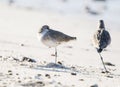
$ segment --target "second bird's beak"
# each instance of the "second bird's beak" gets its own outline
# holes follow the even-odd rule
[[[38,33],[41,33],[41,31],[42,33],[41,28]]]

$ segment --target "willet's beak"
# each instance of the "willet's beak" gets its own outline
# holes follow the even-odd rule
[[[38,33],[42,33],[41,28]]]

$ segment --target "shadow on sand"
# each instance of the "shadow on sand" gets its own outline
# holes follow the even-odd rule
[[[61,64],[51,63],[49,63],[45,65],[40,65],[34,68],[38,70],[53,71],[51,72],[55,71],[53,72],[59,72],[70,73],[75,72],[80,73],[80,72],[76,70],[77,69],[71,67],[67,67]]]

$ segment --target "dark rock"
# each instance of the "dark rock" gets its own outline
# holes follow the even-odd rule
[[[9,73],[9,75],[14,75],[11,73]]]
[[[71,73],[71,75],[78,75],[75,73]]]
[[[50,78],[51,76],[49,74],[45,74],[45,78],[46,77]]]
[[[21,80],[19,80],[18,83],[21,83]]]
[[[16,75],[19,75],[17,72]]]
[[[96,84],[92,85],[89,87],[98,87],[98,85]]]
[[[16,62],[21,60],[18,60],[20,59],[15,58],[12,59],[16,61]]]
[[[108,71],[104,71],[100,72],[104,74],[105,73],[111,73]]]
[[[80,81],[84,81],[84,79],[79,79]]]
[[[62,62],[58,61],[58,64],[62,65]]]
[[[108,75],[107,77],[109,78],[113,78],[113,76]]]
[[[8,70],[8,74],[10,75],[14,75],[13,74],[11,70]]]
[[[42,76],[42,74],[37,74],[37,76]]]
[[[36,82],[35,86],[36,84],[36,87],[40,87],[45,86],[45,83],[41,81],[37,81],[39,82]]]
[[[61,85],[61,82],[58,82],[59,85]]]
[[[11,73],[12,71],[13,70],[8,70],[8,73]]]
[[[24,46],[24,44],[20,44],[20,46]]]
[[[37,62],[35,60],[27,57],[23,57],[22,61],[34,62]]]
[[[60,75],[58,74],[59,75],[55,74],[54,76],[56,77],[60,77]]]
[[[70,68],[75,69],[75,67],[73,66]]]
[[[51,54],[51,56],[55,56],[55,54]]]

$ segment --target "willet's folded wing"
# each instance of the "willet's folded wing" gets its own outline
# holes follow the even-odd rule
[[[61,32],[53,30],[51,30],[47,33],[49,33],[49,37],[53,39],[58,42],[68,42],[68,41],[76,39],[76,37],[72,37]]]

